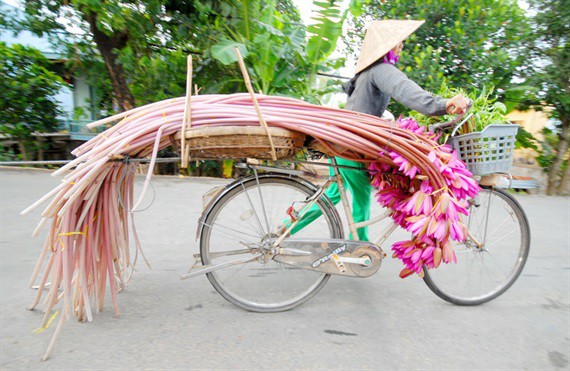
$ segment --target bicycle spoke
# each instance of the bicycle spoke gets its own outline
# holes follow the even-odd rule
[[[240,240],[242,239],[241,235],[244,235],[253,238],[257,240],[260,238],[260,235],[255,235],[244,232],[246,231],[239,230],[222,225],[218,223],[216,223],[214,227],[214,225],[209,225],[205,223],[203,223],[204,226],[209,228],[217,233],[222,233],[229,236],[234,238]],[[220,231],[220,229],[222,229],[226,231],[231,231],[236,233],[237,234],[233,234],[226,232]],[[255,243],[252,241],[248,241],[248,243]]]
[[[219,257],[236,255],[247,254],[254,254],[256,251],[252,248],[246,248],[248,249],[234,250],[230,250],[213,252],[209,254],[210,258],[214,259],[215,258],[219,258]]]
[[[443,299],[459,305],[476,305],[491,300],[500,295],[512,285],[521,272],[528,255],[530,240],[530,233],[527,220],[524,212],[513,197],[502,191],[491,189],[485,189],[480,192],[479,206],[471,206],[467,227],[476,240],[484,243],[483,251],[469,246],[470,242],[456,246],[457,265],[449,265],[437,270],[424,270],[424,280],[430,289]]]
[[[502,230],[505,223],[507,223],[506,217],[504,220],[497,225],[495,227],[492,232],[487,232],[486,237],[489,236],[495,235],[496,233],[497,232]]]
[[[492,241],[492,243],[487,244],[489,245],[494,245],[500,242],[510,236],[511,236],[516,233],[516,231],[512,231],[510,232],[499,237],[498,237]]]
[[[508,277],[508,276],[510,272],[505,272],[504,268],[502,266],[491,252],[487,250],[487,251],[482,252],[482,254],[488,254],[491,258],[492,259],[487,259],[488,262],[490,260],[495,263],[498,270],[499,269],[501,272],[503,277]]]
[[[251,210],[254,214],[256,219],[259,230],[257,231],[260,232],[262,236],[263,235],[265,234],[262,224],[259,218],[259,216],[247,190],[243,184],[243,182],[241,185],[242,189],[243,189],[248,201],[251,208]]]
[[[265,253],[269,251],[277,235],[271,231],[273,224],[286,218],[286,210],[296,202],[303,201],[316,191],[295,179],[261,175],[238,182],[215,201],[209,214],[205,219],[205,223],[215,228],[204,228],[200,241],[202,264],[215,264],[224,260],[218,253],[227,251],[239,241],[246,247],[254,247]],[[256,262],[242,266],[232,266],[207,273],[208,278],[216,290],[226,299],[236,305],[252,311],[271,312],[285,310],[300,304],[317,293],[325,284],[329,276],[322,273],[290,266],[275,261],[268,255],[262,255]],[[322,199],[317,206],[324,211],[324,216],[302,229],[296,237],[306,235],[317,238],[329,239],[342,237],[342,230],[336,222],[339,218],[334,216],[337,210],[330,208]],[[251,210],[246,218],[238,215],[239,210]]]
[[[259,193],[260,203],[261,201],[261,206],[266,224],[267,229],[267,233],[270,233],[270,229],[268,220],[267,213],[265,208],[265,204],[263,198],[263,196],[260,185],[259,184],[259,179],[257,174],[257,170],[254,170],[257,187]]]

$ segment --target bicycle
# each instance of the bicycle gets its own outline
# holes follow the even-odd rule
[[[375,224],[389,218],[391,210],[361,223],[354,223],[348,199],[334,158],[331,158],[333,176],[321,176],[315,173],[269,166],[245,164],[254,174],[239,179],[222,189],[216,190],[199,219],[197,234],[200,240],[200,253],[194,255],[196,262],[184,279],[205,273],[213,286],[226,300],[241,308],[256,312],[277,312],[291,309],[306,302],[322,289],[332,274],[356,277],[368,277],[377,272],[386,255],[380,246],[398,226],[393,223],[386,227],[374,243],[358,241],[356,229]],[[425,283],[440,298],[457,305],[478,305],[494,299],[511,287],[521,273],[529,254],[530,244],[530,228],[525,212],[517,201],[509,194],[493,185],[485,185],[486,177],[481,176],[482,190],[477,197],[469,200],[469,217],[465,223],[470,233],[464,243],[454,243],[458,263],[432,270],[423,269]],[[324,193],[334,182],[338,185],[349,230],[356,240],[344,240],[344,231],[339,213]],[[311,207],[317,207],[323,215],[293,235],[290,231]],[[451,122],[438,125],[431,130],[443,130],[455,125],[454,133],[469,117],[458,124],[461,115]],[[324,179],[324,184],[317,186],[306,180],[307,176]]]

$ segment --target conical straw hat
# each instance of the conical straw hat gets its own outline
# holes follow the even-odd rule
[[[379,59],[404,40],[426,21],[423,20],[378,20],[371,23],[367,31],[362,45],[360,54],[357,62],[355,74],[360,72],[374,63]]]

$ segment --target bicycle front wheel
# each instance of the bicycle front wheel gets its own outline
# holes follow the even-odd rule
[[[237,181],[226,189],[209,210],[203,221],[200,243],[202,263],[215,265],[233,260],[249,257],[270,245],[279,236],[281,227],[290,219],[285,212],[293,203],[304,201],[316,191],[316,187],[303,180],[276,175],[265,175]],[[331,275],[282,264],[271,259],[258,258],[253,262],[226,267],[207,274],[208,279],[217,291],[226,299],[238,307],[257,312],[276,312],[290,309],[303,303],[320,291]],[[342,238],[342,230],[338,213],[327,198],[322,197],[316,204],[323,215],[295,234],[295,238]]]
[[[469,237],[465,242],[454,244],[457,260],[457,264],[450,264],[429,270],[424,267],[424,280],[427,285],[436,295],[449,302],[459,305],[477,305],[490,301],[505,292],[516,280],[522,271],[529,253],[530,243],[530,230],[526,215],[516,199],[504,191],[497,189],[483,189],[476,198],[470,201],[469,215],[466,225],[477,241],[483,244],[483,248],[479,249]]]

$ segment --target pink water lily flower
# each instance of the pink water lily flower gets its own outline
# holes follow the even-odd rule
[[[467,237],[467,229],[465,225],[461,222],[458,221],[450,223],[449,236],[449,238],[456,241],[461,242],[465,241]]]
[[[389,154],[392,158],[394,162],[397,166],[400,166],[397,168],[411,179],[413,179],[419,171],[417,167],[412,164],[409,160],[399,154],[395,152],[390,152]]]
[[[382,206],[396,210],[400,210],[402,201],[406,196],[406,195],[402,190],[398,188],[393,187],[379,190],[376,194],[376,199]]]
[[[433,240],[426,238],[421,238],[417,239],[397,242],[392,247],[394,254],[393,256],[398,258],[402,261],[406,268],[401,273],[401,275],[407,276],[409,272],[420,274],[424,265],[430,268],[434,268],[434,252],[437,248]]]
[[[400,259],[404,264],[407,270],[411,271],[410,275],[412,272],[420,273],[423,266],[423,259],[421,259],[422,255],[424,251],[420,245],[416,244],[416,242],[410,240],[408,241],[403,241],[395,243],[392,248],[394,252],[394,256]]]
[[[458,199],[464,199],[470,197],[474,197],[478,194],[481,189],[476,181],[469,175],[463,174],[459,172],[455,172],[456,176],[452,182],[448,184],[450,188]]]
[[[438,147],[440,151],[450,154],[454,151],[452,147],[448,144],[443,144]],[[437,137],[438,139],[441,134],[440,134]],[[435,138],[434,140],[436,140]],[[457,156],[456,157],[457,159]]]
[[[438,168],[441,174],[447,179],[454,179],[455,177],[454,172],[454,168],[453,168],[449,166],[439,158],[435,152],[436,151],[431,151],[428,155],[428,159],[435,164]]]
[[[451,188],[453,192],[458,199],[462,199],[468,197],[474,197],[480,190],[480,189],[477,183],[472,177],[472,173],[467,169],[465,165],[457,156],[457,151],[453,151],[447,158],[447,163],[440,160],[435,151],[431,151],[428,155],[428,159],[436,165],[446,180],[447,185]]]
[[[397,242],[392,245],[392,249],[394,252],[394,257],[402,257],[406,254],[414,249],[416,245],[414,241],[408,240],[404,241],[401,241]]]
[[[449,233],[450,227],[450,222],[447,220],[439,220],[433,217],[428,228],[428,235],[431,236],[437,240],[441,240],[441,239],[446,237]]]
[[[448,160],[448,165],[454,169],[457,170],[464,170],[468,171],[466,166],[464,162],[460,160],[459,160],[457,151],[452,149],[449,145],[446,145],[441,147],[443,150],[443,147],[447,147],[451,153],[451,155],[449,159]]]
[[[406,218],[409,223],[406,229],[410,232],[415,236],[421,236],[425,234],[432,218],[431,216],[421,215],[417,215],[419,216],[414,216]]]
[[[434,206],[433,214],[438,220],[444,218],[448,220],[455,221],[459,220],[459,213],[466,215],[468,215],[468,203],[464,200],[460,201],[454,198],[448,193],[442,193],[438,199]]]
[[[394,222],[404,229],[406,229],[408,223],[406,220],[407,216],[408,215],[398,210],[394,210],[391,216]]]
[[[369,172],[372,174],[384,173],[388,172],[392,169],[389,165],[379,162],[371,162],[368,167]]]
[[[368,168],[372,177],[371,183],[379,189],[375,196],[382,206],[392,209],[391,218],[400,226],[413,234],[412,240],[396,242],[392,247],[394,257],[400,259],[405,266],[399,274],[403,278],[415,273],[421,275],[424,266],[429,269],[438,267],[442,262],[449,263],[455,262],[456,258],[451,241],[464,241],[467,236],[467,229],[461,220],[461,215],[468,215],[467,197],[473,197],[479,192],[480,188],[465,165],[457,156],[457,152],[447,145],[434,146],[428,157],[442,175],[444,182],[444,188],[435,190],[428,180],[418,177],[421,173],[417,167],[401,154],[391,150],[388,154],[393,161],[393,165],[377,162],[371,163]],[[399,122],[401,128],[411,131],[415,135],[427,138],[435,138],[434,134],[421,127],[412,119],[404,119],[400,117]],[[386,154],[382,151],[381,156]]]
[[[446,239],[441,242],[442,252],[442,258],[444,262],[449,263],[451,262],[456,263],[456,256],[452,245],[450,241]]]
[[[416,134],[420,135],[424,134],[425,128],[421,126],[419,126],[417,122],[414,119],[410,118],[402,118],[402,116],[400,116],[397,121],[398,123],[400,128],[409,130],[415,133]]]
[[[420,190],[416,192],[402,205],[403,207],[402,211],[412,215],[424,214],[426,215],[430,213],[432,208],[432,202],[431,193],[433,192],[433,188],[428,181],[423,181],[421,185]]]

